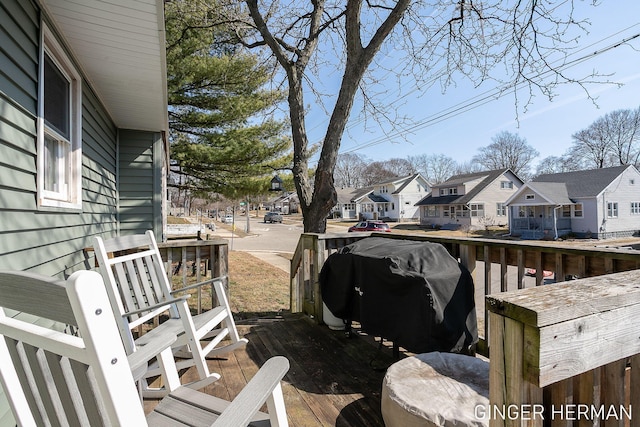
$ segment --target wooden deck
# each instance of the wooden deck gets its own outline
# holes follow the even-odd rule
[[[233,399],[267,359],[275,355],[284,355],[289,359],[291,367],[284,379],[283,389],[290,426],[336,426],[367,427],[384,426],[380,410],[380,398],[382,382],[386,367],[394,362],[391,349],[387,344],[381,349],[373,338],[360,333],[357,329],[351,338],[347,338],[343,331],[332,331],[325,326],[318,326],[301,314],[287,314],[280,318],[264,319],[249,325],[238,325],[239,333],[250,341],[246,349],[236,351],[224,359],[209,360],[210,369],[223,375],[220,380],[202,390],[208,393],[229,400]],[[154,401],[146,400],[144,406],[148,410],[154,406]],[[182,376],[187,381],[192,379],[193,372],[189,371]]]

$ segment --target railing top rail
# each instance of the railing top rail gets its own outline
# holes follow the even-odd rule
[[[513,319],[528,325],[539,328],[570,321],[594,314],[632,305],[640,305],[640,286],[638,286],[638,270],[623,272],[587,278],[576,281],[563,282],[539,287],[535,287],[499,293],[486,296],[486,306],[488,310]]]
[[[489,246],[499,248],[516,248],[535,251],[558,253],[583,254],[589,256],[593,256],[596,254],[615,254],[615,257],[621,259],[636,259],[640,258],[640,251],[620,248],[590,246],[576,246],[569,242],[529,241],[520,241],[500,239],[468,237],[459,237],[439,236],[424,234],[367,232],[357,233],[348,233],[326,233],[322,234],[314,233],[304,233],[303,235],[315,236],[319,240],[329,240],[355,236],[355,235],[383,237],[393,239],[406,239],[472,246]]]
[[[197,247],[198,246],[227,246],[229,242],[225,239],[221,239],[217,239],[205,240],[173,240],[165,242],[158,243],[158,247],[161,249],[166,248]]]

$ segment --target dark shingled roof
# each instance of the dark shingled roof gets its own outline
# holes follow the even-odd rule
[[[510,169],[498,169],[500,170],[486,171],[475,173],[456,175],[450,178],[446,181],[432,188],[432,192],[438,191],[440,187],[449,187],[462,184],[477,179],[484,178],[481,182],[465,194],[461,195],[442,196],[436,197],[430,194],[415,204],[414,206],[452,204],[464,204],[468,203],[481,191],[488,185]]]
[[[567,193],[570,198],[594,197],[601,193],[604,189],[626,169],[631,166],[627,165],[614,167],[552,174],[541,175],[533,179],[532,183],[563,183],[566,185]]]
[[[410,176],[406,178],[405,179],[402,185],[396,190],[391,194],[398,194],[411,182],[421,174],[417,173],[415,174]]]

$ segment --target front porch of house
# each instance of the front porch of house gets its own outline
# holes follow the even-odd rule
[[[541,205],[537,206],[513,206],[509,207],[511,215],[510,234],[526,240],[553,239],[566,235],[572,232],[571,214],[569,210],[569,217],[564,217],[553,205]]]
[[[583,393],[578,401],[572,383],[588,388],[590,382],[598,385],[597,401],[603,404],[640,405],[640,394],[636,388],[640,383],[640,352],[631,318],[616,319],[610,308],[640,307],[640,294],[626,294],[625,286],[634,285],[636,274],[619,273],[609,281],[611,274],[640,268],[640,251],[610,248],[579,248],[541,242],[521,242],[484,239],[435,237],[423,234],[390,236],[373,233],[346,233],[342,234],[303,234],[292,262],[291,277],[291,313],[239,323],[239,333],[250,340],[247,347],[208,361],[211,370],[222,375],[221,379],[202,390],[208,393],[228,400],[233,399],[269,356],[285,355],[292,365],[282,384],[290,426],[384,426],[381,410],[381,391],[386,368],[396,361],[391,344],[366,334],[357,327],[351,338],[342,331],[331,330],[323,324],[322,299],[319,293],[317,274],[328,255],[343,246],[368,236],[438,242],[473,273],[476,286],[475,295],[481,341],[476,349],[480,355],[489,356],[490,345],[501,345],[496,354],[502,363],[497,371],[491,359],[492,397],[499,388],[495,380],[517,373],[516,384],[502,383],[505,390],[530,390],[517,397],[517,404],[570,404],[589,401]],[[522,372],[522,362],[535,360],[536,347],[517,347],[532,329],[526,324],[531,316],[525,309],[521,327],[507,316],[518,318],[519,309],[509,308],[514,300],[519,304],[544,305],[540,315],[567,319],[567,330],[561,333],[571,343],[578,331],[571,325],[581,324],[584,331],[589,331],[591,323],[606,317],[606,323],[593,325],[597,342],[606,341],[593,367],[583,372],[573,366],[552,384],[534,382],[531,372]],[[171,242],[172,249],[165,253],[172,264],[181,263],[191,268],[177,271],[177,280],[200,272],[196,265],[201,265],[207,275],[206,265],[216,265],[217,274],[226,271],[226,246],[223,241],[212,244],[201,242]],[[578,289],[602,289],[603,299],[589,302],[588,313],[570,305],[561,313],[549,311],[548,304],[563,304],[569,300],[535,296],[554,292],[554,286],[544,286],[548,281],[543,275],[544,270],[554,271],[558,283],[570,274],[584,279],[565,283]],[[574,348],[546,338],[542,342],[563,360],[562,352],[574,352]],[[485,311],[485,297],[490,294],[499,313]],[[188,381],[197,375],[192,368],[183,373],[183,380]],[[536,277],[526,277],[525,268],[537,268]],[[619,327],[627,328],[629,340],[621,340]],[[404,359],[413,355],[401,347],[397,357]],[[499,303],[502,291],[510,291],[511,297]],[[589,425],[609,425],[608,420],[599,419]],[[149,411],[156,402],[146,399],[145,406]],[[606,298],[615,295],[614,307]],[[620,356],[620,348],[633,352]],[[502,401],[495,404],[515,403],[511,401]],[[631,421],[630,426],[638,425],[639,421]],[[522,298],[518,297],[520,291],[526,291]],[[491,421],[491,426],[504,425]]]
[[[556,280],[561,282],[566,275],[576,275],[584,279],[564,284],[588,290],[603,289],[603,295],[616,297],[615,307],[635,310],[639,301],[637,293],[628,297],[621,285],[633,285],[635,274],[610,276],[611,274],[640,268],[640,252],[610,248],[574,248],[547,242],[520,242],[483,239],[434,237],[422,234],[383,237],[439,242],[474,274],[480,335],[479,354],[489,355],[490,346],[500,346],[490,353],[502,363],[496,366],[490,358],[492,404],[545,405],[590,402],[588,395],[599,404],[639,404],[640,394],[637,390],[640,356],[635,331],[627,330],[628,340],[620,340],[618,328],[636,324],[625,319],[617,322],[606,298],[589,301],[589,312],[581,313],[582,308],[569,305],[563,310],[548,310],[548,304],[566,303],[565,299],[535,296],[556,292],[543,275],[543,270],[554,271]],[[210,370],[221,373],[222,379],[203,389],[208,393],[228,400],[234,398],[267,359],[274,355],[285,355],[291,363],[291,369],[284,379],[283,388],[290,426],[383,426],[381,407],[381,391],[386,368],[396,361],[390,343],[380,344],[380,338],[369,336],[356,327],[356,333],[349,339],[343,331],[334,331],[322,324],[322,308],[316,275],[327,256],[338,248],[375,233],[346,233],[342,234],[303,234],[292,262],[291,289],[293,313],[239,324],[240,333],[250,341],[247,347],[221,358],[209,360]],[[599,364],[583,372],[573,366],[553,383],[535,382],[530,371],[522,372],[523,362],[535,360],[535,346],[518,347],[533,329],[517,321],[519,309],[509,308],[514,300],[521,304],[543,305],[545,309],[539,316],[577,319],[565,321],[568,329],[560,334],[572,342],[576,333],[575,323],[583,325],[581,331],[597,330],[597,342],[606,341],[599,351],[603,356],[589,362]],[[576,353],[573,348],[552,339],[542,339],[541,344],[556,349],[549,352],[565,360],[563,352]],[[196,251],[173,248],[173,263],[181,259],[187,265]],[[521,394],[513,394],[519,401],[496,401],[495,395],[501,395],[501,390],[527,390]],[[598,395],[578,394],[571,384],[581,384],[581,391],[596,383]],[[484,303],[486,295],[491,295],[498,312],[489,314]],[[221,246],[215,253],[201,247],[201,253],[224,259],[226,252]],[[528,267],[538,268],[535,278],[523,274]],[[499,379],[514,374],[516,383],[503,383]],[[197,374],[191,369],[182,374],[186,382]],[[599,419],[587,425],[609,425],[611,420]],[[511,291],[504,305],[500,303],[501,291]],[[398,356],[402,359],[413,356],[401,347]],[[156,403],[148,399],[145,404],[148,411]],[[183,269],[181,274],[190,275],[196,271]],[[620,356],[620,348],[633,354]],[[523,323],[531,317],[525,309]],[[593,323],[606,317],[603,325]],[[557,336],[559,326],[551,326]],[[504,425],[492,420],[489,425]],[[520,290],[527,293],[518,298]],[[543,425],[538,419],[533,425]],[[631,420],[631,427],[639,422]]]

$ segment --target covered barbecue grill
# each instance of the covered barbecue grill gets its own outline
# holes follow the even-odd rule
[[[435,243],[373,237],[369,237],[344,247],[327,258],[320,273],[320,282],[323,300],[327,307],[336,317],[360,322],[363,332],[387,339],[411,352],[420,353],[435,351],[452,352],[466,352],[478,339],[473,280],[469,271],[455,260],[442,245]]]

